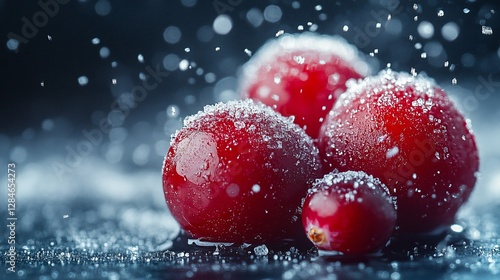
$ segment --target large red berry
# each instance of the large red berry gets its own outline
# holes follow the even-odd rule
[[[341,96],[323,124],[320,134],[319,146],[325,170],[362,170],[380,179],[389,189],[392,195],[397,197],[398,210],[397,233],[415,234],[443,232],[446,227],[453,223],[455,214],[459,208],[468,198],[475,184],[479,162],[476,144],[469,124],[443,91],[430,79],[420,76],[414,77],[408,74],[384,70],[374,77],[370,77],[349,86],[347,92]]]
[[[349,171],[341,173],[330,173],[314,183],[314,187],[310,190],[303,207],[302,220],[305,231],[311,241],[321,250],[342,252],[348,254],[362,254],[372,252],[382,247],[389,239],[394,229],[396,221],[396,210],[387,188],[379,180],[362,172]]]
[[[321,174],[318,152],[311,140],[304,131],[289,119],[280,115],[265,105],[257,104],[250,100],[205,106],[204,111],[185,119],[184,127],[174,136],[165,159],[163,171],[163,185],[166,201],[173,216],[180,224],[183,229],[195,238],[217,242],[261,242],[289,238],[303,233],[299,222],[301,201],[314,179]]]
[[[316,138],[324,118],[331,108],[339,95],[344,92],[346,88],[345,84],[347,80],[353,78],[357,79],[369,73],[369,66],[361,60],[356,49],[340,37],[314,35],[310,32],[299,35],[285,35],[271,41],[262,47],[243,68],[243,74],[240,78],[241,84],[240,89],[243,96],[258,100],[274,108],[284,116],[295,116],[294,122],[305,129],[311,137]]]

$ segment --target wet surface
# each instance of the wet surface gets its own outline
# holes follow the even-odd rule
[[[188,244],[188,238],[176,237],[180,229],[164,209],[154,209],[123,203],[117,203],[103,207],[106,203],[98,200],[88,201],[73,200],[46,206],[37,202],[19,210],[23,221],[17,229],[16,273],[9,273],[5,279],[121,279],[131,278],[164,279],[276,279],[421,279],[429,277],[433,279],[498,279],[500,272],[500,224],[494,214],[500,212],[500,205],[492,205],[486,209],[477,209],[462,217],[461,222],[465,226],[455,225],[444,239],[435,246],[424,243],[412,245],[392,245],[381,254],[365,257],[319,256],[315,249],[296,248],[291,244],[281,244],[278,248],[249,245],[227,247],[221,246],[202,247]],[[2,244],[2,263],[8,261],[8,247]],[[35,232],[26,223],[34,223]]]

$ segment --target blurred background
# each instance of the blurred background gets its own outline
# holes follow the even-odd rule
[[[361,50],[376,70],[390,67],[394,70],[427,74],[446,90],[473,124],[481,155],[481,176],[468,209],[496,204],[500,196],[500,150],[497,145],[500,134],[500,10],[497,1],[425,1],[426,4],[400,0],[340,1],[277,1],[216,0],[212,1],[182,0],[169,1],[65,0],[15,1],[0,0],[0,33],[3,37],[0,55],[0,180],[6,182],[7,162],[16,162],[20,246],[26,246],[28,255],[48,244],[78,248],[126,248],[127,251],[168,249],[168,241],[178,230],[164,203],[161,181],[162,160],[168,148],[171,134],[181,127],[183,117],[201,110],[204,105],[238,98],[237,89],[239,68],[266,42],[284,33],[314,32],[341,36]],[[2,218],[6,212],[6,186],[0,192]],[[498,233],[490,230],[487,236],[497,237]]]

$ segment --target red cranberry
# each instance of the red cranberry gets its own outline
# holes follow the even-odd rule
[[[303,232],[299,221],[301,201],[315,178],[321,175],[318,152],[309,136],[289,119],[282,116],[263,104],[256,104],[250,100],[245,100],[206,106],[203,111],[186,119],[183,128],[173,137],[170,148],[166,156],[163,169],[163,186],[167,204],[173,216],[185,231],[193,237],[214,242],[262,242],[290,238]]]
[[[272,107],[284,116],[295,116],[294,122],[305,128],[307,133],[313,138],[317,138],[321,124],[339,95],[346,90],[345,82],[352,78],[358,79],[369,73],[369,66],[361,60],[356,49],[340,37],[304,33],[300,35],[285,35],[271,41],[262,47],[243,68],[241,90],[243,97],[249,97]]]
[[[349,84],[347,92],[341,96],[323,124],[320,134],[319,144],[321,156],[324,163],[325,172],[335,169],[342,171],[349,170],[362,170],[380,179],[397,199],[398,209],[397,234],[441,234],[454,220],[455,215],[460,206],[467,200],[475,184],[479,161],[476,143],[468,122],[456,108],[442,89],[431,80],[421,76],[414,77],[408,74],[384,70],[376,76],[367,78],[357,83]]]
[[[309,238],[320,250],[341,252],[347,254],[363,254],[372,252],[382,247],[389,239],[394,229],[396,221],[396,210],[387,188],[379,180],[362,172],[349,171],[341,173],[330,173],[315,182],[306,199],[303,209],[302,220],[305,231]]]

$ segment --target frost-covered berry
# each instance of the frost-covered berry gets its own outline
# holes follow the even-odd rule
[[[398,209],[397,234],[427,234],[440,233],[453,223],[455,214],[459,208],[468,198],[475,185],[479,162],[476,144],[469,124],[443,91],[429,78],[384,70],[376,76],[367,78],[362,81],[349,83],[347,92],[341,96],[323,124],[319,139],[320,154],[324,163],[325,172],[335,169],[342,171],[351,170],[362,170],[380,179],[397,199]]]
[[[344,39],[335,36],[319,35],[312,33],[304,33],[299,35],[284,35],[277,39],[271,40],[258,51],[243,68],[243,73],[240,78],[240,89],[242,96],[258,100],[272,107],[284,116],[295,116],[294,122],[305,128],[307,133],[313,138],[317,137],[321,124],[339,95],[344,92],[346,88],[345,84],[347,80],[353,78],[357,79],[369,74],[370,70],[368,66],[360,57],[356,48],[348,44]]]
[[[305,231],[309,238],[320,250],[340,252],[346,254],[362,254],[374,252],[382,247],[389,239],[394,229],[396,221],[396,214],[395,205],[386,187],[377,179],[362,172],[349,171],[340,173],[330,173],[314,183],[314,187],[310,190],[303,206],[302,220]]]
[[[163,171],[163,186],[167,204],[173,216],[185,231],[193,237],[214,242],[241,242],[254,243],[291,238],[302,234],[300,219],[301,201],[314,179],[321,175],[318,152],[310,138],[300,127],[263,104],[256,104],[250,100],[244,100],[205,106],[204,111],[185,119],[184,126],[172,139],[171,146],[166,156]]]

